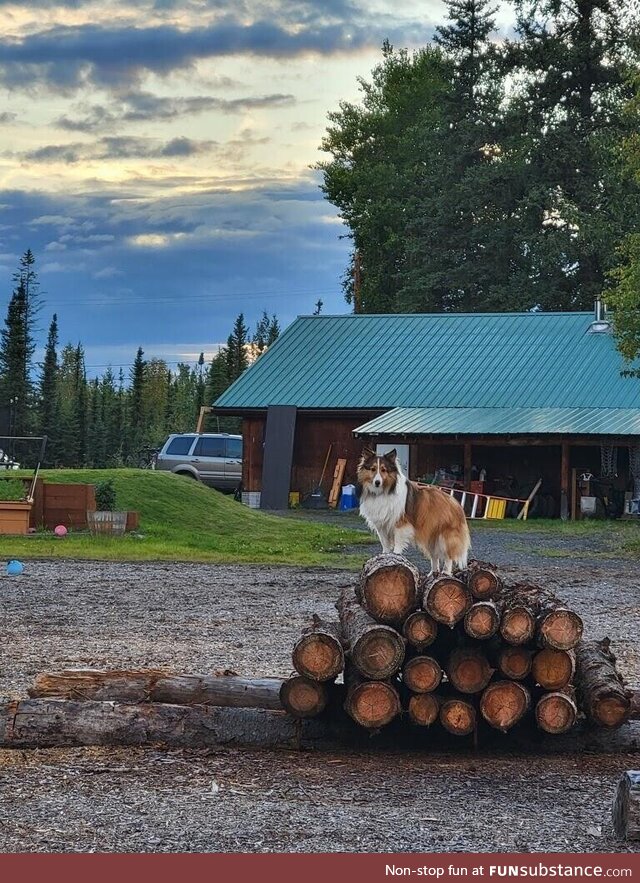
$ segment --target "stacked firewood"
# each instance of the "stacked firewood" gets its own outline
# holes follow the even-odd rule
[[[376,730],[402,714],[419,728],[438,724],[451,734],[462,737],[476,732],[481,721],[504,733],[525,721],[552,735],[570,731],[582,714],[596,726],[619,728],[629,717],[631,704],[607,642],[583,642],[583,624],[579,615],[548,589],[524,583],[504,585],[494,565],[472,561],[466,571],[452,575],[421,576],[411,562],[399,555],[387,552],[366,562],[357,585],[343,589],[337,602],[338,622],[328,623],[317,617],[295,644],[291,660],[298,675],[285,682],[280,693],[283,706],[297,718],[318,715],[341,690],[344,709],[360,726]],[[332,686],[341,679],[343,687]]]

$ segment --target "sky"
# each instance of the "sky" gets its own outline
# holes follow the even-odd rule
[[[263,310],[277,314],[283,328],[298,315],[311,313],[320,297],[325,313],[347,313],[340,282],[350,253],[347,232],[319,189],[320,174],[311,167],[322,158],[319,147],[331,109],[358,98],[357,76],[367,76],[380,57],[382,40],[410,49],[427,43],[444,14],[441,0],[98,0],[0,0],[0,309],[4,317],[20,255],[29,247],[35,255],[44,306],[39,317],[41,344],[54,311],[58,316],[61,342],[83,343],[89,377],[101,373],[108,364],[128,370],[139,345],[148,357],[164,357],[173,368],[179,361],[194,361],[202,350],[208,359],[226,339],[240,310],[252,329]]]

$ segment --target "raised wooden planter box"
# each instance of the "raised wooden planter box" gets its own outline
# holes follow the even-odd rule
[[[0,501],[0,534],[5,535],[27,535],[29,528],[29,521],[32,504],[28,502],[16,501]]]

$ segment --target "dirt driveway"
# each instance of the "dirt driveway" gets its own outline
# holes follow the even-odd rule
[[[630,847],[614,839],[610,824],[610,803],[619,772],[640,765],[640,750],[637,746],[627,755],[588,754],[536,757],[503,752],[462,755],[371,751],[324,753],[228,748],[191,752],[102,748],[0,752],[0,851],[624,851]],[[68,666],[121,667],[170,667],[178,671],[211,671],[229,669],[248,675],[289,675],[291,642],[312,613],[330,614],[340,586],[354,578],[349,573],[328,570],[175,564],[118,564],[87,562],[32,562],[21,578],[0,578],[1,627],[0,696],[22,696],[37,671]],[[481,535],[476,538],[475,553],[505,563],[513,576],[544,579],[582,612],[588,636],[610,635],[629,683],[640,684],[640,568],[630,562],[550,560],[526,554],[500,554],[498,534],[491,530],[487,548]]]

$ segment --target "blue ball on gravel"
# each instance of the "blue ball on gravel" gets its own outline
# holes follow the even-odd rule
[[[23,573],[24,567],[23,563],[17,560],[9,560],[6,566],[6,571],[8,575],[19,575]]]

